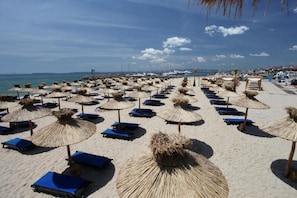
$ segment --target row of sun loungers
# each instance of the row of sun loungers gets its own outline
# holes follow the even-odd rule
[[[245,113],[237,110],[237,109],[230,107],[225,107],[232,104],[228,104],[227,101],[226,101],[219,97],[212,91],[211,91],[207,88],[202,88],[202,90],[206,96],[209,100],[210,104],[214,105],[218,105],[220,106],[215,106],[215,110],[221,115],[241,116],[245,115]],[[244,118],[223,118],[224,122],[229,125],[239,125],[245,121]],[[253,122],[252,120],[248,119],[246,120],[246,124],[252,124]]]

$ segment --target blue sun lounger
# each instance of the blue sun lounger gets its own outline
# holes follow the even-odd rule
[[[242,118],[224,118],[224,120],[228,125],[231,124],[239,124],[244,123],[244,119]],[[254,122],[253,121],[249,119],[247,119],[246,122],[246,124],[250,124]]]
[[[113,159],[106,158],[108,157],[100,156],[83,152],[79,151],[77,151],[71,156],[71,160],[74,162],[86,165],[92,166],[98,168],[103,168],[107,166],[111,161]]]
[[[164,94],[156,94],[152,95],[153,98],[164,99],[168,97]]]
[[[83,193],[87,187],[91,182],[79,177],[69,176],[71,175],[65,175],[53,172],[48,172],[33,184],[31,186],[35,192],[41,192],[61,197],[83,197]]]
[[[31,142],[31,141],[19,138],[15,138],[4,142],[2,142],[3,148],[8,148],[17,150],[21,152],[29,151],[30,150],[37,146],[35,145]]]
[[[114,122],[112,125],[113,129],[122,130],[128,129],[133,130],[138,128],[139,126],[139,124],[135,123],[119,122]]]
[[[132,139],[133,135],[133,133],[129,131],[121,131],[113,129],[107,129],[100,134],[103,134],[103,137],[120,138],[118,139]]]
[[[164,103],[159,102],[161,101],[159,100],[148,99],[143,102],[144,105],[156,106],[160,106]]]
[[[6,133],[11,131],[11,128],[3,126],[0,126],[0,133]]]
[[[209,99],[210,104],[215,105],[227,105],[227,102],[224,100],[211,99],[210,101]]]
[[[134,108],[130,113],[129,111],[129,115],[131,116],[138,117],[152,117],[156,115],[156,113],[151,109]]]
[[[100,116],[97,114],[93,114],[85,113],[81,113],[77,115],[77,117],[82,119],[89,120],[96,119]]]

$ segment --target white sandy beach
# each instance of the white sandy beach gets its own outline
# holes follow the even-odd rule
[[[195,111],[202,116],[204,122],[200,125],[181,125],[182,134],[193,140],[192,150],[205,156],[220,169],[228,182],[230,198],[246,198],[297,197],[297,182],[285,178],[279,170],[285,168],[281,160],[287,161],[291,147],[291,142],[277,137],[271,137],[257,129],[257,124],[287,117],[285,107],[292,106],[297,108],[297,95],[287,93],[273,84],[264,80],[262,84],[263,90],[255,97],[272,108],[265,110],[257,110],[249,109],[248,118],[254,121],[253,126],[247,126],[245,132],[239,131],[236,125],[228,125],[223,121],[223,117],[232,117],[219,115],[202,91],[199,86],[193,87],[195,97],[199,100],[192,105],[200,108]],[[105,169],[97,169],[81,165],[81,177],[94,182],[87,188],[86,195],[91,198],[114,198],[118,197],[116,186],[117,175],[120,167],[128,159],[150,152],[149,145],[151,135],[155,132],[177,133],[178,126],[174,124],[168,124],[162,119],[157,116],[150,118],[138,118],[127,116],[130,109],[121,110],[121,121],[139,123],[141,128],[139,137],[131,141],[103,137],[101,133],[115,121],[117,121],[117,111],[103,111],[98,113],[104,120],[97,124],[97,133],[85,141],[71,146],[72,153],[78,150],[98,155],[102,155],[113,159],[111,164]],[[0,149],[0,162],[1,166],[0,177],[0,197],[6,198],[27,197],[53,197],[48,194],[33,192],[31,185],[48,171],[60,173],[68,171],[66,147],[50,149],[37,149],[26,154],[22,154],[12,149]],[[26,131],[18,133],[0,136],[0,141],[3,142],[15,137],[30,139],[30,131]],[[34,132],[56,120],[52,115],[34,121],[37,125]],[[168,99],[161,99],[167,105],[157,107],[145,106],[158,112],[173,103]],[[76,108],[80,111],[82,106],[65,101],[61,101],[61,108],[67,107]],[[94,113],[97,106],[85,106],[84,111],[88,113]],[[242,82],[236,90],[241,94],[244,89],[246,82]],[[180,85],[182,78],[172,80],[172,85]],[[233,106],[239,110],[245,111],[245,108]],[[8,126],[8,123],[1,122],[1,126]],[[293,159],[296,164],[296,158],[296,153]],[[134,107],[138,106],[137,100]],[[99,103],[105,103],[106,99]],[[46,99],[52,101],[55,99]]]

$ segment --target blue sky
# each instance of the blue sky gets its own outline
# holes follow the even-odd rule
[[[270,66],[297,64],[297,10],[295,1],[289,1],[289,15],[281,9],[280,3],[274,1],[270,4],[266,15],[264,15],[266,0],[262,1],[254,15],[251,5],[245,2],[242,18],[234,19],[233,15],[224,18],[221,13],[215,13],[215,9],[207,19],[203,7],[192,4],[188,5],[188,0],[123,0],[117,1],[101,0],[0,0],[0,74],[15,73],[50,72],[62,73],[67,72],[88,72],[94,69],[98,72],[135,71],[149,71],[175,69],[214,69],[221,70],[239,68],[256,68]]]

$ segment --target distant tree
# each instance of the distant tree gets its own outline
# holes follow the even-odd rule
[[[207,15],[209,15],[213,9],[215,9],[217,13],[218,11],[222,11],[223,16],[227,16],[226,15],[230,17],[231,14],[234,10],[234,18],[238,17],[240,18],[242,14],[243,5],[245,1],[243,0],[188,0],[188,5],[192,2],[198,5],[201,5],[207,8]],[[277,1],[273,1],[273,3],[280,3],[280,5],[283,10],[286,9],[287,12],[289,12],[289,0],[281,0]],[[258,5],[261,0],[250,0],[245,2],[251,2],[251,6],[256,10]],[[264,13],[266,14],[266,10],[267,10],[271,1],[272,0],[266,0],[266,8]]]

